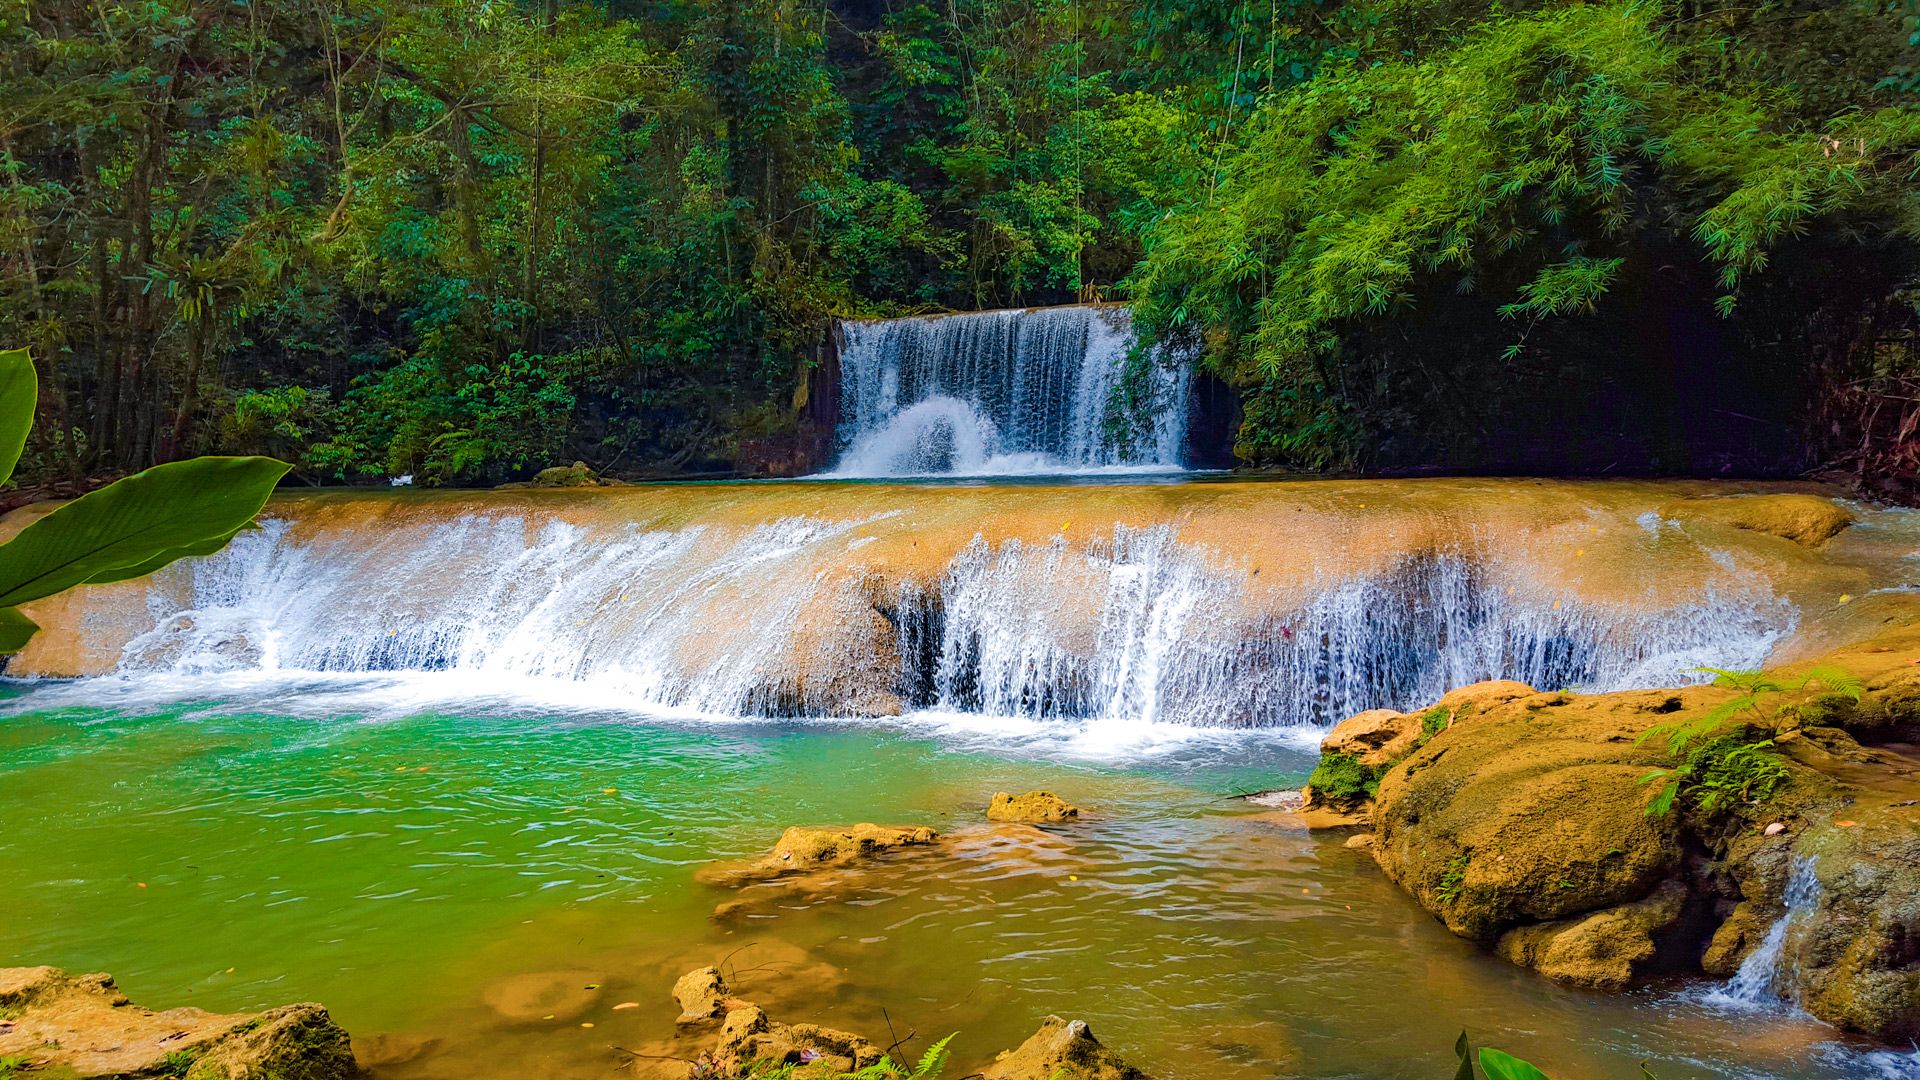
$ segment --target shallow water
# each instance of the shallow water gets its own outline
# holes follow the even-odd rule
[[[137,1002],[239,1010],[307,998],[327,1002],[383,1078],[628,1076],[659,1064],[627,1053],[672,1055],[670,981],[689,967],[723,961],[780,1018],[843,1025],[914,1051],[953,1030],[962,1066],[1019,1042],[1048,1011],[1076,1015],[1143,1068],[1165,1078],[1448,1076],[1458,1030],[1535,1060],[1559,1080],[1636,1076],[1642,1059],[1660,1076],[1912,1076],[1913,1058],[1862,1053],[1828,1028],[1783,1014],[1715,1013],[1680,987],[1615,998],[1556,987],[1450,936],[1335,836],[1311,835],[1261,816],[1232,793],[1299,783],[1312,761],[1297,734],[1184,732],[1116,754],[1090,752],[1063,729],[933,718],[863,725],[680,722],[476,701],[459,713],[406,708],[403,684],[372,679],[224,688],[216,676],[195,686],[122,680],[12,688],[0,719],[1,959],[112,971]],[[737,895],[692,882],[701,863],[764,852],[786,824],[921,821],[960,836],[955,856],[900,859],[856,878],[832,900],[769,896],[749,917],[716,923],[711,909]],[[977,826],[992,791],[1050,787],[1098,812],[1086,823],[1048,831]]]

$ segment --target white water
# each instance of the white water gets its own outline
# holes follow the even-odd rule
[[[1706,999],[1709,1004],[1736,1009],[1762,1009],[1798,1005],[1792,967],[1787,960],[1787,945],[1791,930],[1818,906],[1820,890],[1812,859],[1799,858],[1794,862],[1784,896],[1785,909],[1756,948],[1747,956],[1738,970],[1725,986],[1708,994]]]
[[[1011,475],[1179,468],[1186,435],[1190,375],[1185,365],[1155,355],[1130,385],[1139,398],[1129,404],[1121,395],[1134,338],[1125,308],[1072,306],[844,324],[841,356],[841,457],[827,476],[876,477]]]
[[[1460,684],[1503,676],[1545,687],[1608,689],[1684,684],[1699,664],[1756,668],[1795,621],[1790,607],[1759,588],[1713,590],[1670,607],[1634,611],[1540,597],[1502,562],[1466,552],[1407,557],[1384,573],[1280,588],[1210,551],[1180,544],[1172,527],[1120,528],[1081,542],[971,544],[925,586],[875,578],[860,561],[880,516],[843,522],[794,517],[747,528],[605,529],[476,514],[428,525],[296,534],[283,520],[241,537],[223,553],[165,570],[148,589],[149,628],[124,646],[116,680],[124,690],[205,698],[210,683],[224,697],[243,685],[381,689],[369,698],[413,708],[436,697],[719,719],[756,717],[871,718],[905,712],[926,722],[978,731],[1070,733],[1089,753],[1154,746],[1219,730],[1303,729],[1375,707],[1413,708]],[[112,678],[85,691],[97,701],[114,692]]]

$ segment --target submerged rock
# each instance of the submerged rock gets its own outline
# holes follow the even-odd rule
[[[552,971],[513,974],[493,981],[482,992],[482,1000],[502,1019],[516,1023],[536,1022],[551,1019],[570,1020],[586,1014],[601,996],[600,984],[604,976],[583,968]]]
[[[1149,1080],[1146,1074],[1129,1064],[1098,1041],[1083,1020],[1066,1021],[1057,1016],[1047,1016],[1036,1033],[1015,1049],[1004,1052],[979,1074],[986,1080]]]
[[[81,1078],[170,1076],[193,1080],[347,1080],[360,1074],[347,1033],[335,1024],[322,1006],[310,1003],[289,1005],[254,1014],[213,1014],[193,1007],[156,1011],[132,1005],[104,973],[73,976],[51,967],[0,969],[0,1058],[22,1058],[34,1073]]]
[[[881,826],[862,822],[849,828],[824,828],[790,827],[784,832],[770,853],[752,861],[716,864],[702,869],[695,877],[704,883],[723,886],[738,886],[842,866],[905,849],[932,846],[940,835],[927,826]]]
[[[986,812],[987,820],[999,822],[1053,823],[1079,819],[1081,809],[1048,791],[1035,790],[1016,796],[1003,791],[994,795]]]

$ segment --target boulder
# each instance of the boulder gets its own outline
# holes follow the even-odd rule
[[[1002,1053],[979,1074],[985,1080],[1148,1080],[1147,1074],[1130,1065],[1099,1042],[1083,1020],[1066,1021],[1057,1016],[1047,1016],[1036,1033],[1015,1049]]]
[[[8,1018],[0,1027],[0,1058],[22,1058],[33,1071],[77,1078],[148,1076],[177,1076],[195,1080],[347,1080],[360,1074],[348,1036],[317,1003],[294,1004],[252,1014],[216,1014],[193,1008],[153,1011],[133,1004],[117,990],[110,975],[71,975],[50,967],[0,969],[0,1013]]]
[[[1003,791],[994,795],[987,810],[987,820],[999,822],[1054,823],[1078,819],[1082,810],[1048,791],[1035,790],[1016,796]]]
[[[1513,929],[1501,937],[1495,946],[1498,955],[1562,982],[1595,989],[1621,990],[1645,979],[1659,965],[1660,940],[1679,925],[1686,909],[1690,891],[1678,881],[1667,881],[1645,899],[1587,915]]]
[[[1678,816],[1649,817],[1643,810],[1649,793],[1640,778],[1661,761],[1654,748],[1635,746],[1632,734],[1621,736],[1615,702],[1545,694],[1511,700],[1480,713],[1480,719],[1419,750],[1382,777],[1373,816],[1377,854],[1386,873],[1460,935],[1490,943],[1520,925],[1561,920],[1643,900],[1681,869],[1684,853]]]
[[[1831,499],[1809,494],[1782,493],[1725,496],[1685,499],[1660,507],[1661,516],[1684,521],[1701,521],[1775,536],[1809,547],[1819,547],[1855,522],[1855,515]]]
[[[540,488],[584,487],[599,486],[601,482],[596,473],[583,462],[577,461],[570,466],[559,466],[547,468],[539,471],[530,482],[530,486]]]
[[[1504,958],[1575,985],[1614,990],[1678,971],[1730,977],[1787,913],[1787,886],[1796,866],[1812,864],[1819,884],[1817,899],[1794,910],[1780,967],[1794,1000],[1813,1016],[1850,1030],[1907,1041],[1920,1033],[1920,763],[1893,747],[1865,748],[1838,727],[1810,726],[1776,736],[1769,761],[1785,778],[1763,802],[1730,793],[1711,806],[1687,797],[1669,813],[1649,815],[1649,769],[1670,765],[1662,739],[1640,740],[1652,726],[1706,714],[1730,696],[1725,689],[1697,686],[1672,690],[1518,696],[1485,705],[1383,771],[1368,813],[1373,835],[1370,850],[1387,875],[1458,935],[1490,944]],[[1911,652],[1887,650],[1889,667]]]
[[[1819,831],[1795,853],[1815,859],[1814,872],[1819,888],[1815,905],[1788,937],[1782,968],[1790,973],[1797,1001],[1808,1013],[1839,1026],[1909,1044],[1920,1036],[1920,832],[1911,821],[1875,820],[1863,811],[1856,825]]]

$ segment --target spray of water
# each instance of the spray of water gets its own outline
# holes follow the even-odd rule
[[[1787,949],[1790,932],[1816,908],[1820,898],[1820,887],[1811,858],[1798,858],[1793,864],[1784,898],[1785,910],[1771,926],[1759,945],[1746,957],[1741,966],[1725,986],[1710,992],[1706,1001],[1719,1007],[1741,1009],[1770,1009],[1798,1005],[1794,974]]]

